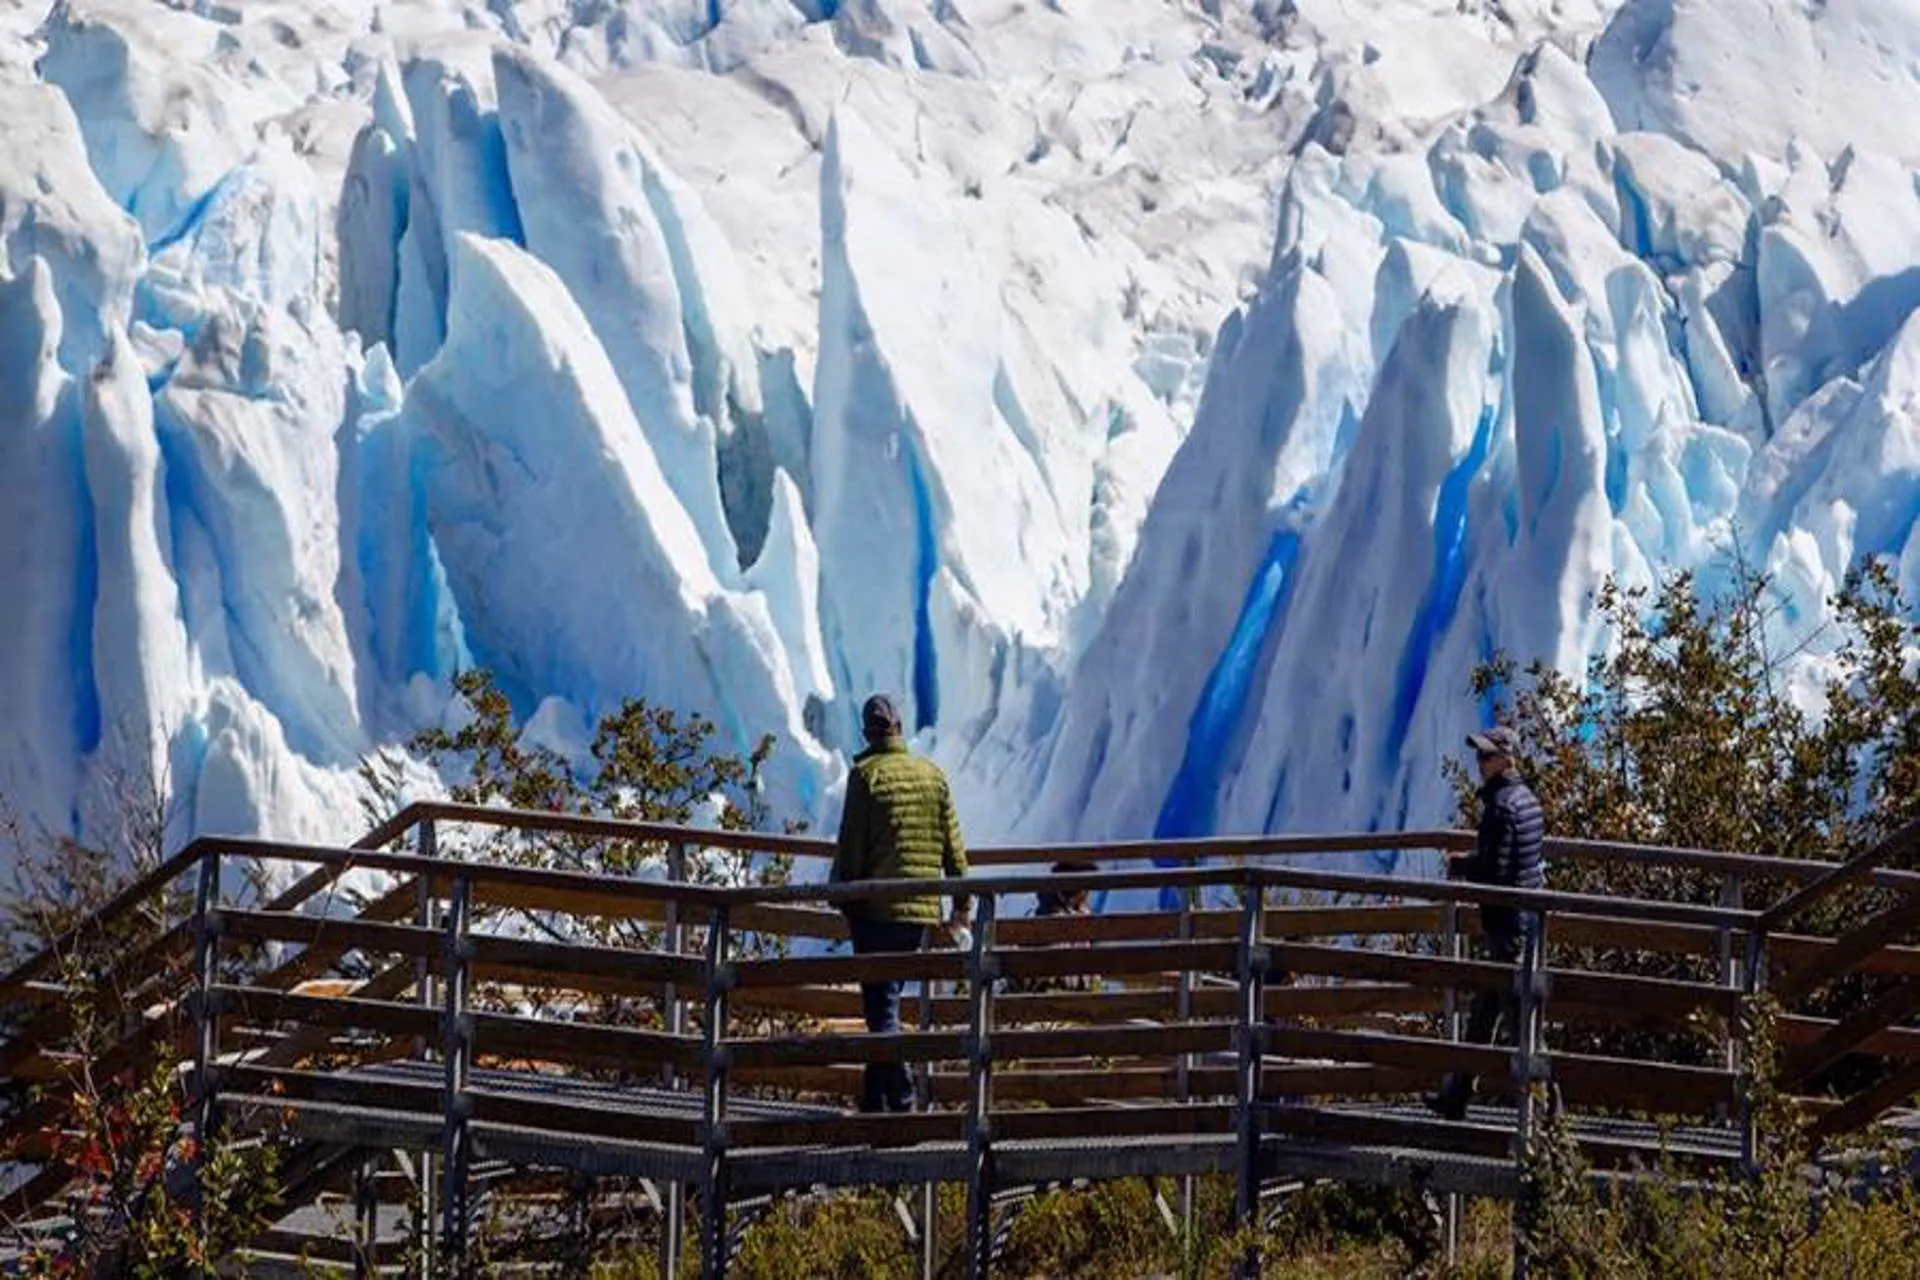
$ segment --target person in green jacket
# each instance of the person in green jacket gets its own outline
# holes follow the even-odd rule
[[[862,721],[867,748],[854,759],[848,780],[831,882],[962,877],[967,873],[967,857],[948,781],[937,765],[908,753],[899,715],[890,697],[877,693],[863,706]],[[912,952],[921,949],[941,917],[938,894],[904,899],[855,901],[843,904],[855,954]],[[912,1080],[905,1064],[869,1063],[864,1072],[861,1111],[912,1111]],[[902,980],[862,982],[863,1012],[870,1033],[897,1032]],[[972,905],[966,896],[955,896],[949,929],[966,928]]]

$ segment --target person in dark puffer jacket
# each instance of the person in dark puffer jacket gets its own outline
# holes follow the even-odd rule
[[[948,780],[936,765],[907,751],[899,715],[889,697],[877,693],[863,706],[862,721],[868,748],[855,758],[848,780],[831,881],[841,883],[875,880],[959,878],[968,874],[967,856]],[[860,901],[843,904],[855,955],[921,950],[941,916],[938,895],[886,901]],[[911,1111],[913,1105],[911,1076],[903,1063],[872,1063],[864,1071],[861,1111]],[[902,980],[862,982],[863,1012],[870,1033],[897,1032]],[[956,895],[948,928],[964,929],[971,918],[971,899]]]
[[[1546,820],[1536,796],[1516,773],[1517,737],[1509,727],[1501,726],[1468,736],[1467,744],[1474,750],[1483,781],[1479,794],[1481,813],[1474,852],[1449,856],[1449,877],[1477,883],[1529,889],[1545,888],[1545,864],[1542,850]],[[1489,958],[1504,965],[1518,962],[1529,939],[1539,930],[1537,914],[1494,903],[1481,906],[1482,926]],[[1475,992],[1464,1033],[1467,1043],[1492,1044],[1496,1028],[1503,1023],[1510,1038],[1518,1024],[1517,998],[1511,987]],[[1473,1077],[1457,1073],[1448,1075],[1439,1094],[1428,1101],[1432,1109],[1448,1119],[1462,1119],[1474,1088]]]

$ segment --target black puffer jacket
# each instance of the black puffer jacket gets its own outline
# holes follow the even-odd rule
[[[1545,886],[1545,865],[1542,850],[1546,823],[1540,804],[1531,789],[1510,772],[1491,780],[1480,789],[1481,810],[1476,853],[1463,861],[1458,870],[1462,878],[1479,883],[1534,889]]]

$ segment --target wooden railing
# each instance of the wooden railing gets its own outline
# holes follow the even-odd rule
[[[768,945],[842,938],[841,905],[927,894],[926,882],[727,888],[685,882],[696,849],[817,858],[832,852],[824,840],[421,803],[345,849],[239,839],[200,839],[61,941],[73,948],[190,874],[198,890],[193,913],[117,959],[112,977],[129,1010],[176,998],[188,1018],[175,1030],[144,1020],[118,1051],[129,1060],[167,1034],[194,1060],[202,1125],[294,1115],[301,1132],[337,1145],[413,1147],[438,1159],[437,1192],[414,1202],[422,1221],[437,1218],[445,1257],[464,1254],[475,1149],[530,1164],[553,1163],[557,1142],[588,1168],[646,1174],[669,1187],[664,1253],[677,1260],[680,1186],[699,1195],[705,1269],[725,1270],[727,1203],[743,1194],[821,1181],[967,1185],[970,1271],[987,1269],[993,1188],[1075,1171],[1078,1176],[1229,1174],[1243,1221],[1255,1215],[1263,1183],[1288,1166],[1389,1180],[1408,1149],[1459,1162],[1454,1190],[1510,1194],[1534,1133],[1531,1083],[1547,1083],[1573,1115],[1645,1115],[1742,1136],[1733,1150],[1753,1155],[1735,1023],[1742,1002],[1770,982],[1797,995],[1847,971],[1898,980],[1878,1003],[1839,1021],[1790,1014],[1780,1028],[1801,1082],[1846,1053],[1874,1053],[1896,1065],[1877,1095],[1813,1105],[1825,1132],[1842,1132],[1905,1100],[1894,1092],[1920,1065],[1920,1032],[1905,1028],[1920,950],[1896,945],[1920,877],[1880,865],[1850,868],[1848,882],[1895,893],[1891,916],[1838,940],[1780,933],[1741,894],[1759,883],[1833,891],[1832,865],[1581,841],[1554,841],[1553,858],[1646,863],[1721,878],[1720,905],[1488,887],[1295,865],[1322,854],[1462,848],[1471,837],[1450,831],[978,850],[963,889],[979,904],[971,949],[879,956],[769,954]],[[443,856],[447,831],[465,825],[658,845],[667,879],[639,879],[491,864]],[[51,952],[0,978],[0,1003],[38,1006],[0,1050],[0,1072],[22,1078],[57,1079],[70,1065],[70,1019]],[[1333,1106],[1418,1093],[1455,1070],[1515,1102],[1505,1130]],[[1690,1061],[1577,1052],[1554,1042],[1576,1028],[1653,1029],[1675,1039],[1703,1012],[1720,1024],[1719,1042]],[[1028,919],[1010,908],[1038,888],[1174,893],[1180,910]],[[1464,957],[1485,904],[1538,912],[1543,941],[1511,966]],[[911,1116],[848,1113],[865,1063],[912,1065],[927,1105]],[[1462,996],[1509,988],[1519,999],[1520,1033],[1511,1048],[1459,1044]],[[501,921],[532,911],[560,932],[623,920],[650,926],[640,945],[616,947],[503,932]],[[884,977],[916,983],[893,1035],[848,1028],[861,1008],[853,983]],[[1643,977],[1588,966],[1594,954],[1706,958],[1710,980]],[[557,1074],[646,1088],[647,1104],[611,1109],[578,1092],[505,1087]],[[244,902],[231,871],[238,862],[306,869],[269,902]],[[313,910],[351,872],[390,882],[345,919]],[[1596,1128],[1581,1141],[1602,1168],[1647,1158],[1647,1145]],[[513,1010],[506,997],[535,988],[560,995],[570,1020]],[[1000,872],[1071,857],[1117,867],[1067,878]],[[352,954],[370,974],[346,995],[309,987]],[[1008,990],[1074,976],[1095,980],[1091,991]],[[65,1171],[47,1167],[15,1200],[56,1191]],[[16,1139],[49,1118],[45,1102],[7,1124]],[[375,1071],[401,1061],[434,1062],[433,1076]]]

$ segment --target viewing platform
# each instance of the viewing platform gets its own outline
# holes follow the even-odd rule
[[[12,1032],[0,1046],[0,1076],[51,1087],[19,1102],[0,1131],[20,1170],[4,1211],[57,1232],[74,1174],[44,1138],[60,1126],[63,1078],[80,1063],[59,956],[144,920],[101,978],[115,994],[121,1039],[89,1063],[96,1077],[176,1051],[196,1118],[286,1142],[287,1214],[256,1245],[256,1274],[296,1274],[299,1256],[358,1275],[418,1273],[424,1251],[455,1275],[486,1215],[571,1196],[589,1217],[617,1198],[671,1268],[696,1251],[705,1276],[725,1274],[745,1226],[781,1198],[857,1186],[894,1186],[932,1274],[934,1184],[965,1187],[966,1273],[988,1275],[1009,1218],[1034,1191],[1081,1182],[1146,1177],[1172,1224],[1201,1175],[1228,1179],[1246,1226],[1298,1185],[1326,1179],[1415,1188],[1454,1220],[1456,1196],[1512,1197],[1551,1108],[1600,1178],[1736,1177],[1756,1156],[1740,1011],[1762,991],[1779,1001],[1780,1085],[1802,1098],[1817,1136],[1841,1137],[1904,1114],[1920,1084],[1920,961],[1920,875],[1893,869],[1915,832],[1842,866],[1571,840],[1548,843],[1553,864],[1598,860],[1663,869],[1676,900],[1518,890],[1327,869],[1325,854],[1466,848],[1472,836],[1448,831],[977,850],[964,890],[977,904],[969,948],[857,957],[829,951],[846,933],[837,902],[926,895],[927,882],[724,887],[695,881],[763,855],[824,860],[830,842],[434,803],[413,805],[347,849],[204,837],[132,886],[49,950],[0,980]],[[638,847],[665,871],[651,878],[586,875],[450,856],[476,832]],[[1540,912],[1544,937],[1513,966],[1468,958],[1485,902]],[[1044,917],[1020,914],[1040,886],[1178,899],[1179,909]],[[923,1101],[910,1115],[853,1111],[865,1063],[909,1063]],[[1517,1045],[1461,1044],[1466,1001],[1478,990],[1513,990],[1521,1019]],[[910,982],[897,1035],[866,1034],[856,982],[887,974]],[[1420,1103],[1449,1070],[1478,1075],[1484,1102],[1456,1123]],[[1825,986],[1871,974],[1875,993],[1838,1023],[1807,1010]],[[1859,894],[1863,909],[1839,938],[1793,932],[1809,908]],[[1102,863],[1098,873],[1052,877],[1043,868],[1068,856]],[[165,918],[170,885],[194,890],[178,918]],[[289,888],[263,900],[243,866]]]

